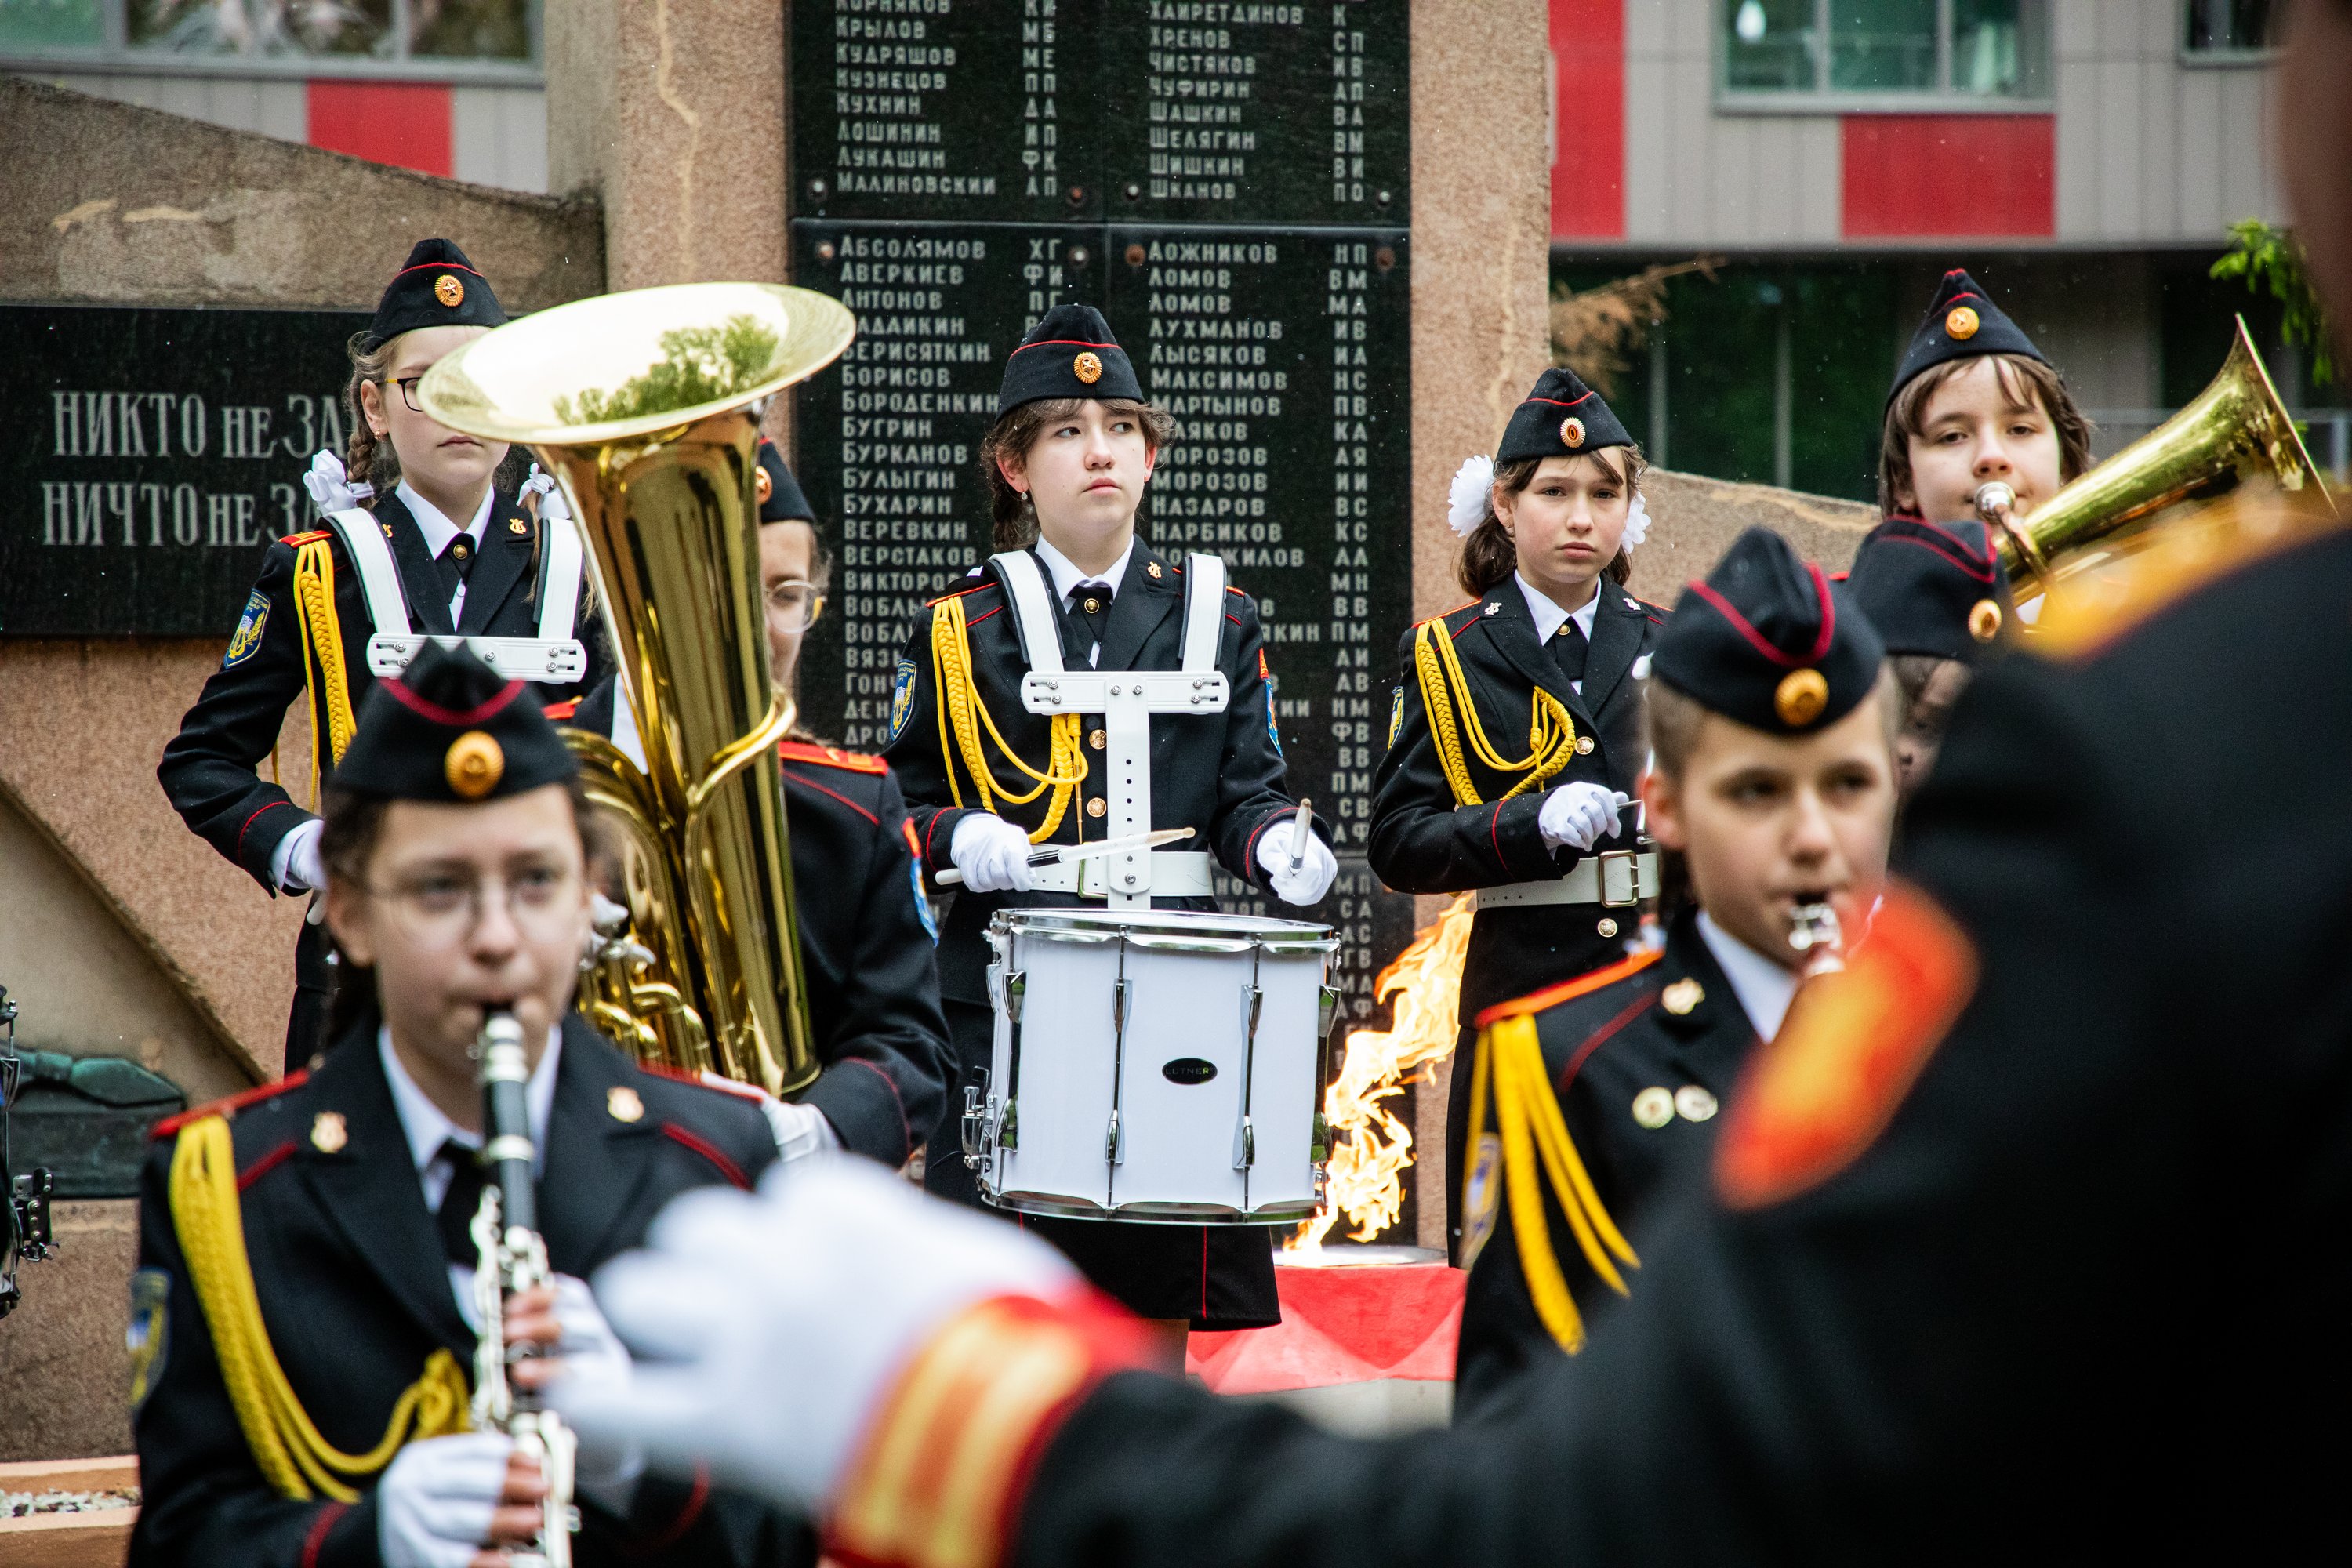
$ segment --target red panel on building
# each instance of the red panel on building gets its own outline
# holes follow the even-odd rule
[[[2050,237],[2054,231],[2054,117],[2047,115],[1852,115],[1843,120],[1843,232],[1846,237]]]
[[[1624,0],[1549,0],[1549,40],[1555,72],[1555,143],[1551,173],[1552,235],[1556,239],[1621,238],[1624,236]]]
[[[453,113],[451,89],[446,84],[315,79],[308,83],[308,139],[314,146],[444,177],[452,174]]]

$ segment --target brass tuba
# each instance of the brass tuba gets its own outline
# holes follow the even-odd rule
[[[651,769],[643,773],[604,739],[567,730],[593,800],[613,827],[627,916],[599,921],[600,949],[583,981],[583,1012],[640,1057],[787,1093],[815,1075],[793,913],[789,846],[774,747],[794,718],[788,696],[772,689],[754,500],[759,404],[837,359],[856,333],[852,314],[836,300],[808,290],[758,283],[706,283],[648,289],[578,301],[530,315],[466,344],[436,363],[417,389],[425,413],[478,438],[529,445],[562,487],[584,542],[627,697]]]
[[[2233,344],[2221,371],[2198,397],[2161,426],[2058,490],[2027,518],[2013,516],[2008,486],[1989,484],[1979,491],[1978,507],[1998,541],[2001,559],[2021,599],[2050,589],[2072,574],[2099,566],[2175,505],[2215,500],[2249,479],[2262,479],[2287,492],[2313,491],[2334,510],[2332,500],[2240,318]]]

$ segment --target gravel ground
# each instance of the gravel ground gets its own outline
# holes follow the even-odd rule
[[[45,1490],[35,1492],[0,1491],[0,1519],[58,1513],[105,1511],[136,1507],[140,1500],[136,1489],[89,1490]]]

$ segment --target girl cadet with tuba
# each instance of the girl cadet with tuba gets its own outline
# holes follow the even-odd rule
[[[464,635],[507,675],[529,681],[549,703],[585,691],[603,664],[574,534],[520,507],[507,447],[456,433],[416,411],[415,384],[443,354],[507,321],[490,284],[453,242],[420,240],[385,289],[370,326],[350,341],[348,466],[322,451],[304,480],[324,516],[321,527],[285,537],[268,547],[224,658],[162,756],[158,780],[186,824],[273,894],[323,890],[320,818],[257,771],[274,753],[288,708],[308,688],[313,734],[311,791],[343,755],[367,690],[415,652],[421,634]],[[316,907],[299,941],[285,1062],[298,1067],[324,1046],[331,973]]]
[[[1318,826],[1294,861],[1292,817],[1255,600],[1226,584],[1215,556],[1163,557],[1136,537],[1135,516],[1172,421],[1145,399],[1131,363],[1097,310],[1068,304],[1048,312],[1007,359],[995,422],[981,447],[999,552],[917,619],[897,668],[887,758],[900,780],[928,872],[958,871],[962,882],[939,945],[940,985],[964,1084],[987,1068],[993,1031],[985,978],[990,918],[1002,908],[1072,906],[1117,895],[1108,857],[1043,868],[1026,863],[1034,847],[1108,839],[1119,826],[1111,778],[1121,759],[1100,714],[1030,713],[1021,694],[1036,643],[1056,642],[1065,668],[1144,671],[1215,667],[1231,692],[1222,713],[1158,713],[1149,719],[1150,829],[1192,829],[1188,843],[1148,856],[1148,896],[1157,908],[1212,910],[1210,862],[1296,906],[1319,901],[1338,869]],[[1279,1320],[1268,1238],[1259,1228],[1022,1217],[1063,1248],[1098,1287],[1164,1329],[1180,1363],[1183,1331],[1265,1326]],[[978,1199],[951,1106],[928,1158],[926,1186],[969,1204]]]
[[[1509,418],[1493,460],[1473,457],[1454,478],[1448,521],[1463,540],[1456,576],[1473,600],[1411,628],[1402,640],[1388,749],[1377,772],[1368,844],[1370,867],[1390,888],[1420,894],[1478,890],[1458,1003],[1463,1045],[1486,1007],[1621,960],[1639,930],[1639,900],[1655,893],[1655,855],[1637,850],[1633,819],[1622,815],[1643,767],[1638,691],[1664,612],[1624,591],[1629,552],[1646,533],[1640,452],[1606,402],[1566,368],[1548,369]],[[1457,1250],[1470,1074],[1459,1051],[1449,1098],[1447,1169],[1449,1253]]]

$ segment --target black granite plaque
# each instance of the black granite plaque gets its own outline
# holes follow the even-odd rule
[[[1323,0],[1318,5],[1176,0],[808,0],[792,7],[793,210],[803,216],[919,221],[993,220],[1402,225],[1409,210],[1409,0]]]
[[[271,539],[311,525],[313,511],[299,479],[320,447],[343,447],[346,433],[340,393],[349,371],[344,344],[367,317],[331,312],[0,306],[0,338],[9,366],[0,384],[0,424],[12,437],[0,450],[0,636],[228,636]]]

